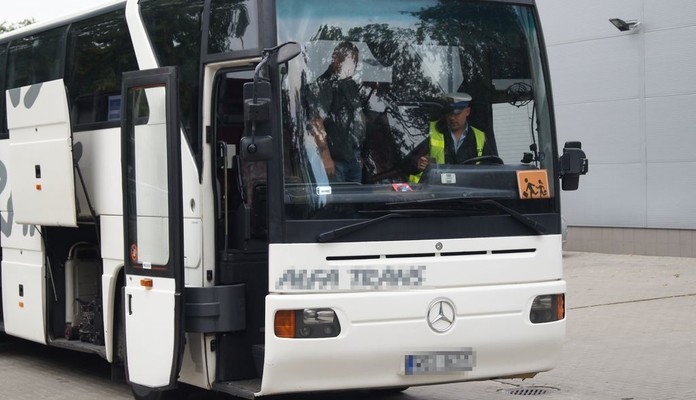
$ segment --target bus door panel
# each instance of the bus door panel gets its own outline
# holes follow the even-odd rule
[[[126,279],[123,296],[123,308],[125,325],[126,377],[131,384],[150,388],[165,389],[175,387],[181,364],[184,342],[183,296],[184,292],[184,260],[183,227],[181,147],[178,111],[177,69],[168,67],[152,70],[124,73],[122,98],[124,102],[122,130],[122,171],[124,196],[124,252]]]
[[[61,79],[8,90],[6,94],[8,128],[10,132],[9,164],[7,168],[12,187],[14,210],[14,217],[17,223],[50,226],[77,227],[76,199],[71,124],[65,85]]]

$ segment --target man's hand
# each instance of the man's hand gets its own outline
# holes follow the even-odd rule
[[[335,175],[335,164],[330,154],[327,143],[326,134],[322,118],[314,118],[311,122],[311,126],[316,143],[318,147],[319,153],[321,159],[327,174],[330,177]]]
[[[424,171],[430,161],[430,158],[426,156],[423,156],[419,158],[417,163],[417,167],[419,171]]]
[[[328,150],[328,148],[327,148],[323,150],[320,150],[320,157],[323,163],[326,172],[329,177],[331,177],[335,175],[335,164]]]

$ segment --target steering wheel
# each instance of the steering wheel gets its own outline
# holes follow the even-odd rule
[[[460,164],[466,165],[478,163],[491,164],[499,164],[501,165],[505,163],[499,156],[493,155],[485,155],[468,159]]]

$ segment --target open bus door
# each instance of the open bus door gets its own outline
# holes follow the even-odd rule
[[[47,226],[56,226],[77,227],[77,212],[71,125],[65,84],[61,79],[36,84],[7,91],[7,116],[10,133],[10,144],[8,172],[12,185],[14,219],[17,223]]]
[[[177,69],[172,67],[124,73],[122,96],[122,147],[124,214],[125,286],[123,290],[126,358],[126,376],[135,393],[175,388],[180,368],[184,346],[183,296],[184,292],[183,245],[183,221],[180,135],[178,110]]]

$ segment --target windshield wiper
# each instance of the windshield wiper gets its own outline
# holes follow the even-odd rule
[[[470,211],[464,210],[434,209],[429,208],[425,209],[405,209],[396,211],[392,210],[380,210],[360,211],[360,213],[376,213],[385,214],[376,218],[349,225],[329,231],[317,235],[317,241],[321,243],[325,243],[344,236],[385,220],[393,218],[400,218],[416,216],[434,216],[447,217],[455,215],[470,215]]]
[[[455,197],[445,198],[425,199],[403,202],[393,202],[385,204],[388,206],[409,205],[417,205],[438,203],[453,202],[466,205],[489,205],[507,214],[517,221],[531,229],[539,235],[544,234],[547,230],[546,226],[494,200],[488,199],[476,199]]]
[[[439,216],[451,216],[453,212],[460,211],[465,215],[471,210],[431,209],[407,209],[398,209],[373,219],[344,226],[336,229],[321,233],[317,237],[317,242],[322,243],[326,243],[360,230],[388,219],[409,217],[418,215]],[[507,214],[517,221],[531,229],[539,235],[544,234],[547,230],[546,226],[494,200],[486,199],[467,199],[457,197],[453,198],[424,199],[405,202],[396,202],[386,203],[386,206],[431,204],[452,201],[465,205],[489,205]],[[383,212],[386,210],[375,210],[371,212]]]
[[[317,242],[321,243],[325,243],[365,228],[369,226],[383,221],[387,219],[409,217],[408,211],[404,213],[396,212],[392,212],[373,219],[348,225],[322,233],[317,235]]]
[[[546,226],[516,211],[503,205],[497,201],[488,199],[479,200],[481,204],[487,204],[492,205],[498,209],[503,211],[521,223],[530,228],[538,234],[540,235],[545,233],[547,230]]]

